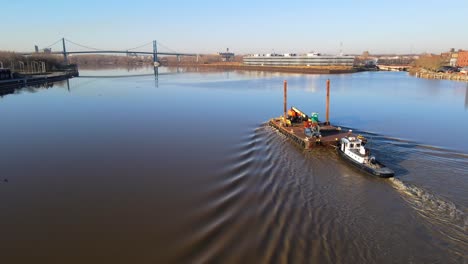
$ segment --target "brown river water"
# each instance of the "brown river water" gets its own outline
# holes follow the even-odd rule
[[[309,75],[254,72],[199,72],[162,68],[157,78],[151,75],[152,69],[90,71],[80,71],[81,77],[47,87],[21,88],[0,98],[0,263],[395,263],[468,263],[467,213],[468,201],[468,85],[460,82],[418,79],[400,72],[379,72],[336,75]],[[282,114],[282,80],[289,81],[289,103],[307,112],[318,112],[323,120],[325,105],[325,80],[331,79],[331,122],[362,134],[370,140],[369,146],[378,159],[396,172],[394,179],[381,179],[363,174],[342,161],[333,148],[322,148],[307,152],[296,147],[284,136],[267,125],[268,119]]]

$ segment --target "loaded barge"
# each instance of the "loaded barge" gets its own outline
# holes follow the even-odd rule
[[[377,161],[375,157],[370,155],[370,151],[364,147],[367,141],[363,136],[353,134],[352,130],[345,131],[339,127],[330,124],[329,116],[330,80],[327,80],[326,115],[326,121],[321,123],[318,119],[318,115],[314,113],[310,117],[293,106],[288,112],[287,107],[287,81],[284,81],[284,115],[280,117],[270,119],[268,124],[289,138],[298,146],[306,150],[310,150],[322,146],[334,146],[343,160],[364,172],[380,177],[394,177],[394,172],[383,164]]]

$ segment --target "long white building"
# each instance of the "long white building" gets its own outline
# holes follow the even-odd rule
[[[244,64],[248,65],[267,66],[353,66],[355,58],[354,56],[342,55],[322,55],[318,53],[309,53],[304,55],[290,54],[257,54],[245,56],[244,55],[243,60]]]

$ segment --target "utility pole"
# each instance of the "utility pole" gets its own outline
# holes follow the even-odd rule
[[[331,80],[327,79],[326,84],[326,121],[325,123],[326,125],[330,125],[329,115],[330,101],[330,81]]]
[[[287,82],[288,81],[284,80],[283,95],[283,112],[284,116],[283,125],[286,126],[287,114]]]
[[[63,50],[64,58],[64,62],[67,66],[68,64],[68,59],[66,49],[65,43],[65,39],[63,38],[62,37]]]

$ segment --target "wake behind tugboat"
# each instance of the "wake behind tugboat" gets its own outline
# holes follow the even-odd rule
[[[392,177],[385,181],[375,182],[369,177],[341,177],[338,182],[358,181],[358,185],[366,183],[367,187],[380,188],[381,184],[391,186],[415,213],[420,221],[416,223],[436,238],[432,243],[436,244],[438,248],[443,248],[450,257],[447,263],[452,263],[458,256],[458,261],[467,257],[464,253],[468,247],[466,232],[468,224],[467,209],[460,201],[454,202],[424,187],[424,184],[418,184],[414,183],[416,175],[400,168],[396,171],[403,177]],[[415,143],[385,137],[363,131],[359,131],[365,138],[372,137],[372,145],[379,154],[386,153],[384,162],[389,162],[398,167],[396,163],[400,163],[401,156],[406,157],[405,162],[409,168],[421,166],[429,166],[429,170],[434,174],[448,174],[451,170],[460,171],[466,175],[466,155],[454,153],[441,149],[437,149],[437,155],[450,155],[450,166],[442,166],[440,158],[432,157],[434,150],[424,146],[416,145],[418,155],[410,155],[414,150],[408,149],[407,145],[415,147]],[[306,153],[306,162],[313,162],[315,167],[308,173],[315,181],[316,174],[329,174],[323,171],[325,166],[332,166],[336,169],[349,166],[340,166],[337,158],[343,155],[341,151],[337,151],[338,155],[334,155],[331,149],[324,148],[324,150],[315,149]],[[357,170],[352,170],[348,173],[342,175],[356,176]],[[289,144],[284,139],[281,145]],[[388,208],[393,207],[388,203]]]

